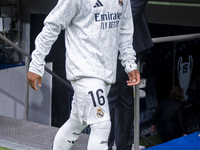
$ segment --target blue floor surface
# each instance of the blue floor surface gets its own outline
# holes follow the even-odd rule
[[[172,140],[168,142],[161,144],[145,149],[143,150],[200,150],[200,131],[198,131],[183,137],[181,137],[177,139]]]

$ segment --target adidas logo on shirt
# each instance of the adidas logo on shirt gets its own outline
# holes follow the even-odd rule
[[[98,7],[102,7],[104,5],[98,0],[97,1],[93,7],[95,8]]]

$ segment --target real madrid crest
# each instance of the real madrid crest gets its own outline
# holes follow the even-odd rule
[[[123,6],[123,0],[118,0],[120,6]]]
[[[102,118],[104,116],[104,112],[100,109],[98,109],[97,112],[97,116],[98,118]]]

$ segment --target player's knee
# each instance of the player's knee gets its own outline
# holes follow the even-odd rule
[[[54,140],[53,149],[54,150],[63,150],[70,149],[72,146],[76,141],[77,140],[70,140],[70,138],[65,137],[61,131],[59,130],[56,135]]]
[[[108,121],[98,122],[100,123],[95,123],[90,125],[91,129],[90,137],[89,139],[88,146],[88,150],[107,150],[108,148],[108,144],[107,146],[109,134],[110,133],[111,123],[109,119]]]
[[[55,147],[58,147],[59,150],[64,150],[69,149],[71,148],[73,144],[75,144],[82,130],[82,129],[86,127],[86,125],[83,125],[78,121],[70,117],[66,123],[59,129],[55,137],[54,142],[54,148],[56,150],[58,149],[56,148]]]
[[[97,123],[90,125],[91,129],[91,133],[92,132],[96,134],[103,135],[109,135],[111,127],[111,123],[110,120],[106,120],[108,121],[105,121]]]

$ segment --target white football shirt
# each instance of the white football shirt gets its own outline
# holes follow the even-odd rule
[[[65,30],[66,59],[66,72],[68,80],[76,80],[83,77],[92,77],[101,79],[108,83],[114,83],[116,79],[116,71],[118,52],[120,52],[119,59],[122,59],[122,65],[124,66],[127,73],[138,68],[135,62],[136,56],[132,46],[133,24],[131,11],[130,0],[63,0],[59,0],[54,9],[49,13],[44,22],[44,26],[41,32],[37,37],[35,41],[35,49],[32,54],[32,59],[29,70],[30,71],[43,76],[45,62],[44,59],[49,52],[53,43],[55,42],[61,30]]]

